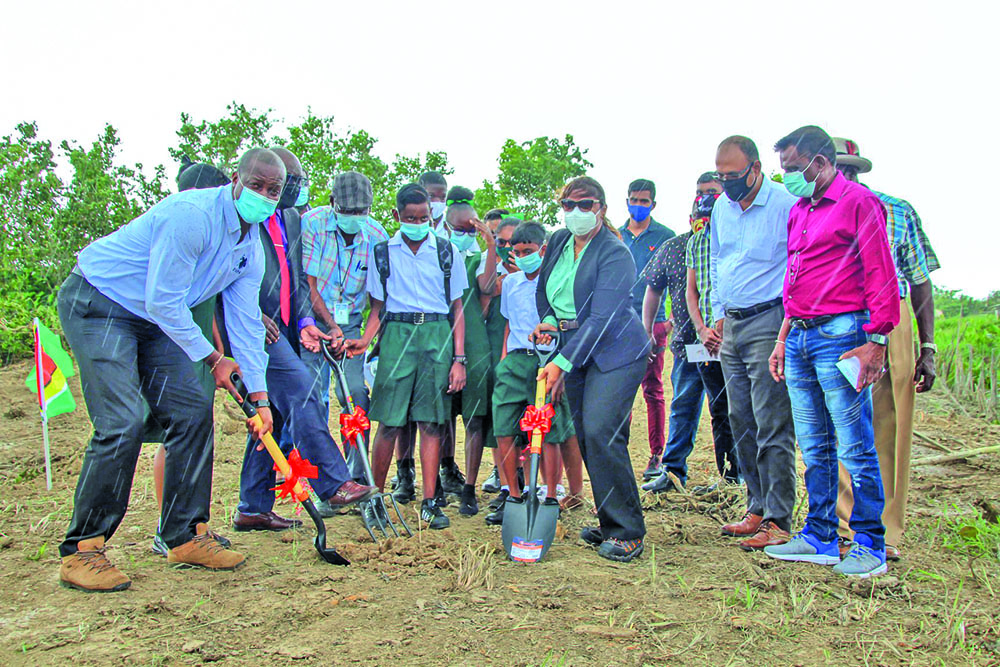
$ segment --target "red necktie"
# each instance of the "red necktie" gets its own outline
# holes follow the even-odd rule
[[[282,234],[277,219],[277,214],[273,214],[268,221],[268,230],[276,251],[280,269],[280,312],[283,323],[288,326],[290,317],[290,280],[288,264]]]

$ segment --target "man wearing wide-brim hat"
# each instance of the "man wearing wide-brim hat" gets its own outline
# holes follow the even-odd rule
[[[907,201],[872,190],[885,206],[887,213],[887,232],[896,266],[901,304],[900,324],[888,336],[888,370],[873,387],[875,445],[878,455],[885,496],[885,504],[882,519],[886,529],[886,555],[888,560],[899,560],[899,548],[903,532],[910,474],[910,455],[912,442],[915,393],[929,391],[935,380],[934,308],[930,273],[940,267],[937,257],[928,241],[917,213]],[[848,139],[834,137],[837,167],[848,180],[858,181],[858,175],[872,170],[872,161],[861,156],[857,143]],[[848,540],[852,536],[847,526],[853,505],[850,477],[840,466],[840,491],[837,507],[841,537]],[[913,313],[916,318],[920,347],[919,355],[915,355],[912,322]]]

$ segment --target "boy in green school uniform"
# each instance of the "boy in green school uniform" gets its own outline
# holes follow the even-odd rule
[[[421,477],[423,497],[419,519],[433,529],[444,529],[451,523],[433,500],[438,473],[441,434],[451,415],[450,394],[461,391],[466,384],[465,325],[461,296],[468,286],[466,271],[450,269],[459,252],[450,242],[430,233],[431,216],[428,191],[416,184],[407,184],[399,190],[393,215],[401,228],[389,241],[378,244],[373,251],[376,260],[369,267],[367,286],[371,301],[371,309],[362,338],[344,342],[350,356],[364,354],[381,327],[379,361],[372,390],[370,418],[379,424],[372,447],[373,469],[376,485],[383,490],[397,437],[408,422],[416,423],[420,436]]]
[[[459,513],[470,517],[478,512],[475,487],[484,447],[496,447],[496,441],[493,435],[490,397],[493,390],[492,357],[483,309],[482,296],[495,280],[498,259],[495,240],[488,227],[478,219],[472,204],[473,191],[460,186],[454,186],[448,192],[446,218],[451,240],[463,260],[469,286],[462,295],[465,324],[465,346],[467,378],[465,388],[460,392],[453,395],[452,419],[450,423],[452,440],[455,441],[455,417],[460,414],[465,427],[465,457],[467,477],[460,493]],[[487,251],[482,253],[476,241],[476,236],[482,236],[487,245]]]
[[[538,358],[528,337],[540,321],[535,298],[538,276],[545,249],[545,230],[539,223],[523,222],[515,229],[512,239],[514,261],[521,270],[505,277],[501,294],[501,311],[507,322],[503,356],[496,370],[495,386],[492,398],[494,429],[497,439],[502,477],[507,480],[516,480],[517,456],[514,439],[521,433],[519,422],[528,405],[534,405],[537,375],[539,371]],[[545,504],[557,504],[556,489],[562,475],[563,458],[567,459],[567,468],[580,469],[580,475],[571,474],[571,492],[579,494],[582,490],[582,463],[567,400],[564,395],[556,405],[550,431],[545,436],[545,447],[543,453],[542,473],[547,495]],[[487,523],[493,525],[502,524],[504,509],[503,505],[487,517]],[[508,502],[521,502],[521,488],[516,483],[510,485]]]

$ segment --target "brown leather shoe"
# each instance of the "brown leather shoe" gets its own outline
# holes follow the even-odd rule
[[[271,512],[259,514],[246,514],[241,512],[237,512],[233,520],[233,526],[236,531],[244,532],[249,531],[283,531],[288,529],[300,527],[302,522],[296,519],[289,519],[282,517],[271,511]]]
[[[169,549],[167,558],[169,564],[181,564],[202,567],[211,570],[234,570],[245,563],[245,557],[239,553],[224,547],[216,540],[206,524],[200,522],[196,527],[197,534],[192,540],[179,546]]]
[[[61,557],[60,584],[65,587],[88,592],[115,592],[130,588],[131,580],[114,566],[107,557],[102,536],[78,542],[77,547],[78,551],[73,555]]]
[[[764,517],[747,512],[739,522],[727,524],[721,527],[721,531],[723,535],[735,537],[746,537],[755,535],[758,531]]]
[[[753,536],[739,544],[740,548],[746,551],[752,551],[761,550],[767,546],[783,544],[790,540],[790,534],[780,528],[772,521],[768,521],[761,524],[759,531]]]
[[[350,480],[343,483],[334,494],[326,501],[331,505],[336,506],[341,505],[347,505],[370,499],[379,493],[378,488],[371,486],[365,486]]]

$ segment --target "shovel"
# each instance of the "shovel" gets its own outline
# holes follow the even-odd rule
[[[286,480],[295,480],[292,496],[301,503],[312,520],[317,530],[314,546],[322,559],[331,564],[340,565],[350,565],[349,561],[335,550],[326,546],[326,529],[325,524],[308,493],[295,476],[289,463],[270,433],[266,433],[262,440],[267,451],[273,459],[278,470],[284,475]],[[255,407],[246,399],[247,393],[239,374],[234,372],[230,377],[232,383],[237,391],[230,393],[240,406],[247,418],[260,424],[260,418]]]
[[[371,486],[376,486],[369,460],[363,432],[370,427],[364,410],[356,407],[350,392],[342,357],[338,359],[334,357],[326,341],[322,341],[321,346],[323,355],[331,366],[342,393],[346,400],[348,413],[340,416],[342,438],[357,449],[361,458],[367,483]],[[406,523],[394,498],[390,493],[381,493],[361,503],[363,523],[373,542],[378,542],[374,529],[378,530],[383,538],[388,537],[387,527],[396,538],[400,535],[387,510],[387,503],[391,505],[406,536],[412,536],[412,532]]]
[[[506,553],[514,561],[526,563],[537,563],[547,552],[554,540],[560,510],[558,503],[551,504],[541,503],[537,496],[537,477],[544,436],[540,428],[536,426],[531,430],[530,451],[531,457],[527,488],[518,499],[510,498],[506,500],[502,530],[502,539]],[[556,355],[558,347],[558,336],[553,332],[554,341],[550,350],[541,350],[535,345],[539,368],[543,367]],[[545,380],[538,380],[536,384],[535,402],[533,407],[536,414],[552,406],[545,406]],[[530,406],[526,412],[526,419],[533,411]]]

